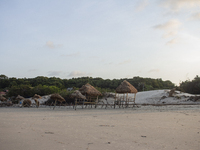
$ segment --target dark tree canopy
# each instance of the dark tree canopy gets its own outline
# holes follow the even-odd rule
[[[89,77],[83,77],[68,79],[61,79],[56,77],[52,77],[48,78],[49,77],[40,76],[33,78],[17,78],[13,77],[9,78],[8,77],[4,75],[0,75],[0,89],[3,90],[7,89],[9,90],[9,94],[10,96],[14,95],[14,96],[19,94],[26,97],[33,96],[34,94],[45,95],[55,93],[68,88],[77,88],[77,89],[88,83],[90,84],[102,92],[107,91],[107,92],[112,91],[114,92],[117,87],[125,80],[126,80],[131,84],[139,91],[145,91],[159,89],[170,89],[175,87],[175,86],[171,81],[167,80],[168,81],[164,81],[161,79],[157,79],[137,77],[130,78],[116,79],[103,79],[99,77],[95,78]]]

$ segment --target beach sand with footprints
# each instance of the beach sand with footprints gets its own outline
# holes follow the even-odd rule
[[[162,149],[169,150],[177,149],[182,150],[200,150],[200,105],[168,105],[166,106],[142,106],[127,109],[119,108],[114,109],[112,108],[103,109],[99,108],[95,109],[94,108],[80,109],[75,110],[67,107],[57,107],[54,110],[47,107],[34,108],[36,107],[29,108],[9,107],[0,108],[0,149],[3,150],[33,150],[37,149],[48,150],[110,150],[119,150],[132,149],[139,150],[143,149],[154,150],[158,150]]]

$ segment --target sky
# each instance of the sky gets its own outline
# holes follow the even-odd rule
[[[89,76],[90,77],[100,77],[104,79],[111,79],[132,78],[136,76],[152,78],[161,78],[164,80],[169,80],[178,85],[181,81],[192,80],[196,75],[200,75],[200,0],[72,0],[0,0],[0,73],[10,77],[25,78],[33,78],[38,76],[55,77],[66,79]]]

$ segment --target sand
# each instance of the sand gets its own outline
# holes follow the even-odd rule
[[[47,150],[122,150],[162,150],[160,149],[171,150],[175,149],[184,150],[200,150],[200,105],[183,105],[175,106],[169,106],[162,106],[158,107],[154,106],[141,106],[140,108],[114,109],[109,108],[107,109],[89,109],[91,108],[74,110],[66,107],[56,107],[54,111],[48,107],[44,108],[0,108],[0,150],[34,150],[38,149]]]

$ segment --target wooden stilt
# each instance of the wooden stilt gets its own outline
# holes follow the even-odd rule
[[[76,111],[77,103],[77,97],[75,100],[75,109]]]
[[[98,101],[98,97],[97,95],[97,99],[95,103],[95,109],[97,106],[97,104],[99,100]]]
[[[126,98],[127,106],[126,107],[130,106],[129,105],[128,93],[127,92]]]
[[[115,97],[114,104],[114,110],[116,106],[117,93],[115,93]]]
[[[55,102],[53,110],[55,109],[56,104],[57,100],[55,100]]]

